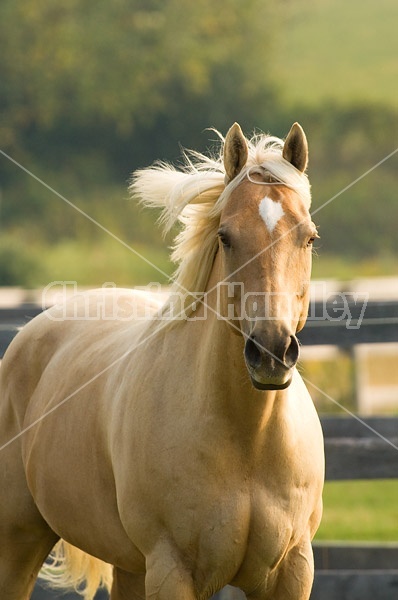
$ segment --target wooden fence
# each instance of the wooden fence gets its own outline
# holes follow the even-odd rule
[[[396,543],[387,544],[333,543],[316,542],[313,546],[316,571],[311,600],[391,600],[398,597],[398,538]],[[398,478],[398,417],[372,417],[358,420],[352,417],[323,417],[321,420],[325,438],[326,480],[385,479]],[[376,302],[368,303],[364,312],[357,302],[348,303],[337,298],[326,307],[319,304],[312,307],[312,317],[299,337],[303,345],[332,344],[349,350],[358,343],[398,342],[398,302]],[[1,357],[19,327],[40,312],[40,307],[25,305],[17,308],[0,310],[0,355]],[[239,590],[229,587],[215,596],[219,600],[236,600],[245,598]],[[36,600],[51,600],[58,596],[37,586],[31,599]],[[79,596],[69,594],[61,596],[66,600],[76,600]],[[97,600],[103,600],[106,596],[99,592]],[[349,310],[349,327],[347,327],[347,306]],[[397,533],[398,529],[398,502],[397,498]]]
[[[397,499],[397,543],[387,544],[349,544],[313,543],[316,573],[311,600],[391,600],[398,597],[398,497]],[[398,417],[375,417],[358,420],[345,417],[327,417],[321,419],[325,440],[326,480],[393,479],[398,478]],[[348,504],[347,511],[351,510]],[[354,512],[351,518],[355,519]]]
[[[346,349],[350,349],[357,344],[381,342],[398,342],[398,301],[372,302],[363,303],[336,296],[335,300],[328,300],[327,305],[321,302],[311,303],[309,315],[305,328],[300,332],[299,338],[302,345],[333,345]],[[5,350],[17,331],[17,327],[20,327],[42,311],[41,307],[33,304],[24,304],[15,308],[0,308],[0,357],[4,355]]]

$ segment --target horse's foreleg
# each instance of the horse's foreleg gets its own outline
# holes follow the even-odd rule
[[[2,449],[0,460],[0,598],[10,600],[25,600],[29,598],[39,571],[48,554],[59,538],[43,519],[34,503],[26,484],[25,475],[20,456],[20,450],[17,444],[13,443]]]
[[[33,590],[37,577],[42,565],[58,538],[50,529],[41,533],[17,528],[6,531],[2,527],[0,550],[0,598],[7,598],[7,600],[28,600]]]

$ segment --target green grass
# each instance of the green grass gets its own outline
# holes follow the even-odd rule
[[[344,0],[300,0],[289,4],[288,15],[278,36],[278,47],[275,53],[274,70],[276,79],[290,104],[318,105],[329,98],[345,104],[352,102],[379,102],[396,105],[396,83],[398,79],[398,37],[395,32],[398,19],[398,3],[394,0],[352,0],[348,3]]]
[[[397,257],[392,255],[373,257],[360,260],[354,258],[324,254],[322,252],[318,255],[314,255],[313,260],[312,279],[317,279],[321,280],[328,279],[336,279],[344,281],[348,281],[362,277],[364,278],[397,276]]]
[[[322,522],[316,536],[316,540],[379,541],[398,541],[398,480],[371,481],[327,482],[324,491],[324,512]]]
[[[76,281],[78,286],[98,287],[107,282],[112,282],[120,287],[143,285],[153,282],[163,284],[167,283],[174,267],[169,260],[167,248],[159,246],[128,241],[125,246],[117,241],[106,237],[99,240],[83,241],[75,239],[66,239],[54,244],[28,243],[9,235],[4,237],[3,243],[0,248],[0,285],[30,288],[42,288],[54,281]]]
[[[75,240],[65,241],[54,246],[43,252],[43,269],[46,276],[50,281],[61,280],[72,280],[83,286],[100,286],[106,282],[113,282],[118,286],[146,285],[151,282],[165,283],[174,268],[169,261],[167,251],[142,244],[133,242],[129,244],[131,250],[113,239],[106,239],[99,242],[83,243]]]

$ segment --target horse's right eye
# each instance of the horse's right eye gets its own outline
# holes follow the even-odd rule
[[[218,234],[218,236],[222,244],[225,248],[230,248],[231,246],[230,238],[229,237],[225,231],[219,231]]]

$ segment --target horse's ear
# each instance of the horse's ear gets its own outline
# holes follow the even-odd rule
[[[248,156],[248,148],[246,140],[238,123],[235,123],[229,130],[226,136],[224,146],[224,165],[226,173],[226,183],[228,183],[235,178],[246,164]]]
[[[283,158],[285,159],[301,172],[305,172],[308,162],[308,143],[304,132],[301,126],[296,121],[292,126],[286,138],[283,149]]]

